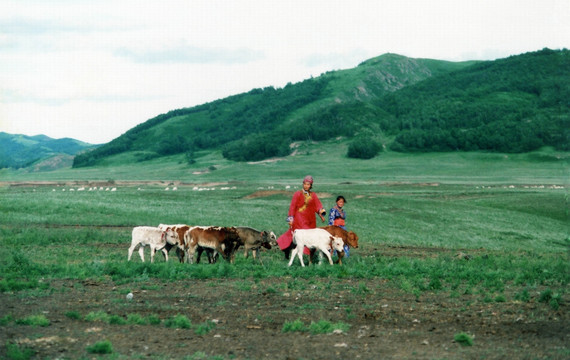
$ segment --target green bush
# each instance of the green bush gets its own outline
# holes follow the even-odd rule
[[[365,137],[361,138],[357,138],[348,146],[347,155],[349,158],[366,159],[371,159],[375,157],[381,151],[381,146],[375,141],[369,137]]]
[[[96,343],[86,348],[87,352],[94,354],[109,354],[113,353],[113,348],[111,343],[109,340],[105,340]]]
[[[222,154],[227,159],[235,161],[257,161],[273,157],[288,155],[291,151],[289,145],[291,141],[289,137],[279,135],[275,133],[271,133],[267,134],[254,134],[226,145],[223,150]]]

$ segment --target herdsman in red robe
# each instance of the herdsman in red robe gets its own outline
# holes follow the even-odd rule
[[[325,222],[325,217],[326,212],[316,194],[312,191],[313,180],[312,176],[308,175],[303,179],[303,190],[296,191],[293,196],[288,213],[287,221],[289,224],[289,229],[276,240],[281,250],[285,252],[285,256],[288,260],[292,249],[295,245],[292,242],[292,234],[295,229],[307,229],[316,228],[316,214],[320,217],[322,222]],[[305,248],[304,253],[309,255],[309,250]]]

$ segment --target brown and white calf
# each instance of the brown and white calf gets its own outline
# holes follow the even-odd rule
[[[176,224],[172,225],[164,224],[159,224],[159,228],[164,230],[170,228],[175,231],[177,238],[177,244],[173,244],[167,243],[163,249],[160,249],[168,253],[174,247],[176,247],[176,253],[178,258],[181,263],[184,261],[184,236],[185,232],[189,230],[191,226],[184,224]]]
[[[261,258],[259,256],[259,250],[262,246],[267,249],[271,249],[271,243],[276,241],[276,235],[271,231],[261,231],[254,229],[250,227],[245,227],[241,226],[236,228],[239,237],[239,241],[236,250],[241,246],[244,246],[244,255],[246,259],[249,254],[249,250],[252,250],[253,257],[254,259],[259,258],[259,260],[262,264]]]
[[[297,247],[293,249],[288,266],[291,266],[296,254],[304,268],[303,255],[304,246],[310,249],[316,249],[322,251],[327,257],[331,266],[333,264],[329,248],[337,251],[342,251],[343,245],[342,238],[333,236],[327,231],[323,229],[315,228],[317,229],[298,229],[293,232],[293,242]]]
[[[166,261],[168,261],[168,253],[164,248],[167,244],[176,245],[178,241],[176,233],[170,228],[164,230],[157,227],[143,226],[133,228],[132,235],[131,245],[128,251],[128,261],[130,261],[134,250],[139,245],[139,255],[144,263],[144,246],[149,246],[151,251],[151,263],[154,262],[154,256],[157,249],[162,251],[165,257]]]
[[[185,241],[185,235],[192,227],[188,225],[184,224],[166,225],[168,224],[160,224],[159,228],[163,229],[172,228],[176,232],[178,239],[178,243],[176,249],[176,254],[181,264],[185,261],[185,255],[187,251]],[[197,247],[197,257],[196,262],[199,263],[202,252],[206,251],[208,257],[209,263],[215,263],[217,259],[217,256],[214,250],[207,248]],[[168,253],[174,246],[167,243],[164,248]]]
[[[216,250],[215,251],[228,261],[233,263],[234,259],[234,252],[239,241],[239,237],[235,227],[217,227],[213,226],[207,227],[195,226],[185,233],[185,244],[188,256],[188,262],[193,263],[194,261],[194,255],[199,247]]]
[[[327,231],[332,235],[342,238],[344,245],[355,248],[359,248],[358,242],[359,238],[358,238],[357,234],[352,231],[347,231],[338,226],[332,225],[328,225],[330,226],[319,227]],[[342,258],[345,256],[344,249],[341,251],[337,251],[339,264],[342,265]],[[311,250],[311,254],[309,259],[311,260],[315,250]]]

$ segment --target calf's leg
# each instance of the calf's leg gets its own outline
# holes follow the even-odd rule
[[[297,255],[299,259],[302,266],[302,267],[306,267],[305,266],[303,259],[303,250],[304,246],[298,244],[296,249],[297,251]]]
[[[322,253],[324,253],[327,257],[329,261],[330,265],[333,265],[332,257],[331,256],[329,250],[325,248],[322,248],[320,249]]]
[[[293,248],[295,249],[292,249],[290,258],[288,265],[289,266],[291,266],[294,260],[296,255],[297,255],[297,248]]]
[[[137,244],[133,244],[135,245],[131,245],[131,246],[128,250],[128,261],[130,261],[132,256],[132,254]]]
[[[141,243],[141,246],[139,248],[139,254],[142,261],[142,262],[146,261],[144,259],[144,245],[143,247]]]

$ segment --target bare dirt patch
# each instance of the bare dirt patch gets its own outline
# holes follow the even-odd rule
[[[297,278],[286,277],[259,279],[254,278],[165,281],[150,278],[143,283],[121,284],[108,279],[68,280],[50,280],[48,290],[25,293],[0,293],[0,319],[10,316],[16,319],[32,315],[44,314],[51,322],[48,327],[19,326],[15,321],[0,326],[0,358],[6,358],[6,344],[10,343],[36,351],[36,358],[70,358],[95,357],[86,351],[87,346],[105,340],[111,341],[115,353],[130,358],[183,358],[199,353],[226,359],[433,359],[569,358],[570,319],[565,302],[555,311],[545,303],[512,301],[485,303],[478,294],[465,294],[455,297],[446,292],[424,292],[419,297],[396,288],[386,278],[360,279]],[[350,325],[347,331],[329,334],[314,334],[310,332],[283,332],[283,324],[299,320],[306,325],[323,320],[334,324],[341,322]],[[111,324],[104,321],[87,321],[84,316],[94,312],[103,312],[126,320],[129,316],[158,317],[162,323],[154,325]],[[442,249],[382,248],[386,256],[430,257]],[[186,316],[194,325],[190,328],[172,328],[165,325],[167,320],[179,315]],[[454,336],[462,331],[473,338],[473,346],[464,346],[454,341]],[[216,324],[209,332],[197,334],[196,325],[212,322]],[[127,300],[124,294],[133,291],[133,300]],[[70,312],[80,314],[79,318],[69,317]],[[506,290],[506,299],[515,298]],[[213,266],[204,264],[190,266]]]
[[[291,195],[292,197],[293,192],[291,191],[279,190],[260,190],[243,197],[243,199],[252,199],[256,198],[267,197],[280,194],[283,195]],[[324,199],[333,197],[333,195],[329,193],[323,193],[319,192],[317,197]]]
[[[267,197],[280,194],[286,194],[288,195],[293,193],[289,191],[279,190],[261,190],[250,194],[243,197],[243,199],[252,199],[264,197]]]

